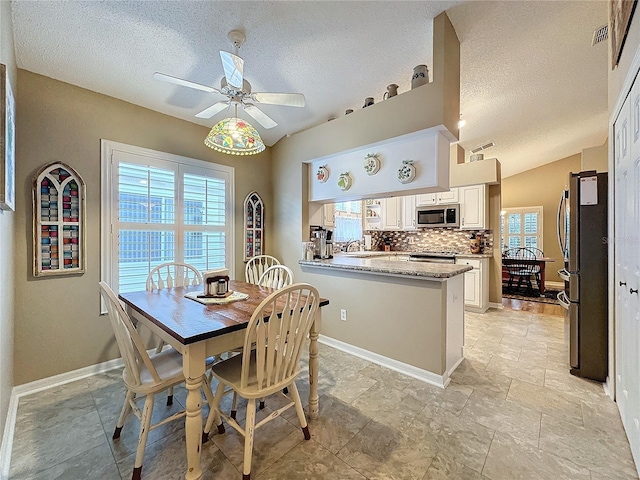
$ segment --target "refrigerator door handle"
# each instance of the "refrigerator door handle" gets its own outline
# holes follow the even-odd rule
[[[567,298],[566,293],[562,291],[558,293],[557,298],[557,299],[559,303],[564,309],[568,311],[571,303]]]
[[[560,200],[558,208],[557,229],[557,237],[559,246],[563,256],[565,252],[565,247],[563,243],[563,239],[562,235],[565,231],[563,223],[565,213],[565,202],[566,198],[565,195],[565,191],[563,191]]]
[[[559,277],[564,281],[569,282],[570,280],[570,275],[568,271],[564,268],[562,269],[557,272]]]

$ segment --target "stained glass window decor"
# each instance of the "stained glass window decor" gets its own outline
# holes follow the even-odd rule
[[[34,244],[34,276],[84,273],[85,267],[85,183],[74,169],[63,163],[57,162],[43,166],[35,177],[33,190],[34,212],[33,240]]]

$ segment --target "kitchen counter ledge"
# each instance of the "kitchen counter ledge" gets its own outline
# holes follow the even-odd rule
[[[329,269],[357,271],[382,275],[419,277],[425,280],[442,280],[457,276],[471,270],[472,266],[466,265],[422,262],[415,262],[384,259],[379,257],[393,257],[396,252],[376,252],[376,254],[357,256],[352,254],[342,255],[336,255],[333,259],[317,260],[310,261],[302,260],[298,263],[303,267],[308,267]]]

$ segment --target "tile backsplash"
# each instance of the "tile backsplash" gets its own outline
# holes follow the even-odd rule
[[[493,247],[493,234],[491,230],[474,231],[470,230],[462,230],[451,228],[431,228],[415,231],[368,231],[364,233],[372,235],[372,250],[384,250],[385,240],[390,242],[391,250],[398,251],[450,251],[460,253],[470,253],[469,239],[472,233],[481,234],[481,253],[489,253]]]

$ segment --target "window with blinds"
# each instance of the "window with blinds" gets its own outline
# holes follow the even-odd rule
[[[506,209],[501,212],[502,221],[501,230],[501,238],[503,250],[521,247],[531,247],[543,250],[542,234],[543,214],[543,207],[536,207],[514,208]]]
[[[233,271],[232,224],[232,168],[104,141],[103,150],[103,179],[108,179],[107,192],[103,192],[103,232],[107,232],[103,237],[103,278],[120,293],[144,290],[148,273],[157,265],[167,262],[185,262],[202,271],[224,267]]]

